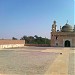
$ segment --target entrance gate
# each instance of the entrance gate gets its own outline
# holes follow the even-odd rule
[[[70,41],[68,40],[66,40],[64,46],[66,47],[70,47]]]

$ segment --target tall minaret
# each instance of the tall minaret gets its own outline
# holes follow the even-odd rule
[[[53,21],[52,30],[52,32],[56,32],[56,21]]]
[[[60,31],[62,31],[62,27],[60,25]]]
[[[74,33],[75,31],[75,24],[74,26]]]

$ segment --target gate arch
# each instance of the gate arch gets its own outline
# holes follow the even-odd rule
[[[71,45],[69,40],[66,40],[64,44],[65,47],[70,47]]]

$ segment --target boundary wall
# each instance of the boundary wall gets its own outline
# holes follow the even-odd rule
[[[9,40],[5,39],[7,40],[0,40],[0,49],[7,48],[11,48],[20,47],[24,47],[25,43],[25,40]]]

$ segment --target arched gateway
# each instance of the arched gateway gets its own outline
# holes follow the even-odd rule
[[[68,40],[66,40],[64,44],[65,47],[70,47],[71,45],[70,46],[70,41]]]

